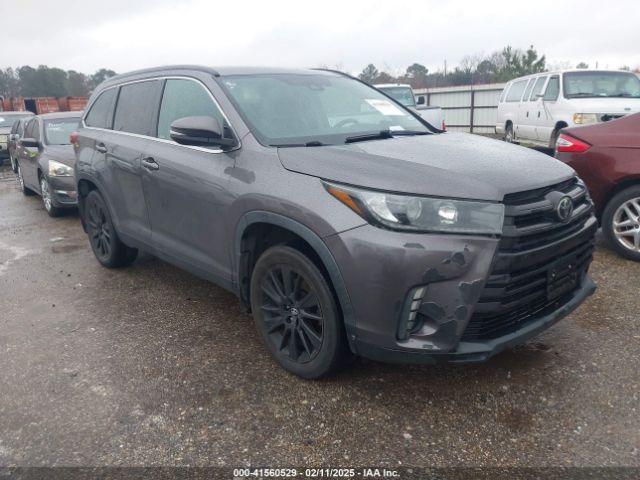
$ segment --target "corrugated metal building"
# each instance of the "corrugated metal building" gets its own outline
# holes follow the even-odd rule
[[[447,128],[452,131],[462,131],[483,134],[490,134],[495,133],[495,126],[497,119],[497,109],[501,93],[506,83],[492,84],[421,89],[415,89],[416,97],[424,96],[426,105],[440,106],[444,111]]]

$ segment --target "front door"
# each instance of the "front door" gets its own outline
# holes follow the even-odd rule
[[[20,169],[23,181],[26,187],[38,192],[40,188],[37,170],[38,160],[40,153],[40,147],[28,146],[23,145],[22,138],[18,144],[18,153]],[[38,118],[33,118],[26,126],[23,139],[32,139],[38,142],[41,142],[40,124]]]
[[[179,145],[170,139],[170,124],[177,119],[192,116],[210,116],[216,118],[222,126],[226,120],[208,89],[196,79],[174,78],[166,80],[158,120],[157,141],[150,141],[142,161],[144,190],[150,218],[154,246],[170,261],[186,264],[193,271],[197,271],[203,276],[221,280],[230,280],[230,262],[225,236],[224,213],[231,200],[227,189],[229,178],[227,172],[234,164],[234,155],[215,147],[192,147]]]
[[[560,91],[560,77],[557,75],[551,75],[547,83],[544,95],[541,100],[541,115],[537,120],[536,129],[537,139],[542,142],[549,143],[555,128],[555,123],[554,114]]]

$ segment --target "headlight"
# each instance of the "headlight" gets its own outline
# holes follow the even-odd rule
[[[586,124],[597,123],[598,119],[597,114],[593,113],[575,113],[573,116],[573,120],[575,124]]]
[[[329,193],[371,223],[392,229],[426,232],[435,232],[481,234],[501,234],[504,220],[504,205],[478,201],[456,200],[430,197],[406,196],[323,183]]]
[[[49,167],[49,176],[59,177],[66,176],[73,176],[73,169],[65,164],[51,160],[50,159],[48,163]]]

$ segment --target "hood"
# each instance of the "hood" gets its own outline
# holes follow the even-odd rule
[[[599,113],[622,114],[628,114],[640,112],[640,98],[613,98],[601,97],[599,98],[576,98],[570,99],[573,111],[580,113]]]
[[[446,133],[411,137],[399,137],[337,146],[280,148],[278,152],[283,166],[288,170],[346,184],[373,189],[402,193],[495,201],[501,201],[506,194],[535,189],[564,181],[574,175],[574,171],[563,163],[537,151],[474,135],[459,133]]]
[[[6,135],[10,134],[12,127],[10,126],[8,127],[0,127],[0,134],[4,134],[2,135],[8,134]]]
[[[43,156],[50,160],[53,160],[64,164],[71,167],[75,166],[75,157],[74,150],[72,145],[46,145],[43,154]]]

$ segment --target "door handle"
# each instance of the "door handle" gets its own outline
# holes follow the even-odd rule
[[[539,110],[538,112],[538,118],[542,117],[541,116],[541,112]]]
[[[159,170],[159,166],[157,162],[155,161],[153,157],[146,157],[142,159],[142,166],[146,169],[150,171],[155,171]]]
[[[98,143],[95,148],[98,152],[103,153],[107,153],[107,148],[105,144],[103,143]]]

